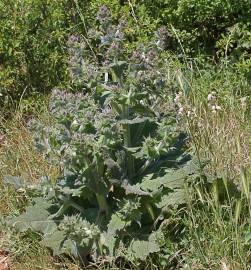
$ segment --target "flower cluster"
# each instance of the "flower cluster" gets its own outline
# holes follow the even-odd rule
[[[161,26],[158,30],[157,33],[157,37],[158,39],[156,45],[157,43],[158,48],[162,49],[160,50],[165,50],[168,46],[170,42],[170,35],[166,27],[165,26]]]
[[[97,14],[97,19],[101,25],[104,25],[109,23],[111,19],[111,13],[108,7],[104,5],[102,6],[101,6]]]
[[[83,51],[86,45],[81,39],[79,35],[71,35],[68,39],[67,46],[68,44],[69,62],[69,67],[70,73],[72,80],[77,80],[77,81],[81,80],[82,76],[83,76],[82,72],[83,72],[84,61],[83,56]]]
[[[178,109],[178,117],[180,117],[186,115],[188,117],[193,117],[191,116],[195,115],[195,108],[193,108],[189,105],[185,103],[183,92],[179,91],[176,95],[174,99],[174,103],[177,105]]]
[[[212,91],[214,92],[209,93],[207,98],[208,102],[208,106],[210,107],[212,112],[215,113],[221,110],[221,106],[219,106],[217,100],[217,96],[216,92]]]
[[[86,42],[78,35],[71,35],[68,40],[67,45],[68,45],[69,61],[69,69],[71,77],[73,82],[78,84],[82,84],[85,82],[89,82],[97,76],[98,69],[94,62],[89,60],[90,59],[86,58],[86,54],[89,54]]]
[[[79,216],[81,215],[78,215],[74,216],[64,216],[64,218],[60,225],[59,224],[59,229],[65,231],[69,237],[70,238],[78,243],[79,245],[81,240],[98,239],[100,236],[100,231],[96,225],[90,223],[84,219]]]
[[[141,44],[134,50],[130,58],[132,75],[132,79],[135,83],[137,85],[146,89],[150,92],[155,95],[162,89],[166,82],[165,77],[165,71],[162,70],[163,66],[163,61],[162,63],[159,56],[159,52],[157,48],[153,46],[147,47]]]

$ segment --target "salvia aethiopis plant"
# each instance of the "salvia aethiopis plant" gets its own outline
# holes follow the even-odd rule
[[[46,127],[38,123],[31,123],[37,148],[52,162],[60,168],[60,174],[55,182],[48,176],[43,178],[34,193],[34,204],[28,207],[26,212],[12,220],[13,224],[22,231],[30,229],[40,232],[43,238],[42,243],[53,249],[54,254],[70,253],[84,260],[88,256],[94,260],[101,257],[110,258],[124,256],[129,260],[145,259],[149,255],[161,250],[162,222],[168,215],[170,209],[185,203],[185,185],[199,175],[198,163],[183,151],[183,138],[177,131],[175,117],[164,105],[166,97],[166,81],[162,55],[163,46],[158,49],[158,41],[148,45],[141,45],[129,56],[123,48],[125,36],[123,32],[127,24],[123,21],[117,26],[113,26],[110,12],[106,7],[102,7],[97,16],[101,28],[88,31],[88,38],[73,34],[69,39],[70,69],[73,77],[83,88],[82,93],[72,93],[55,89],[52,94],[50,104],[50,111],[55,120],[52,126]],[[18,179],[7,177],[8,182]]]

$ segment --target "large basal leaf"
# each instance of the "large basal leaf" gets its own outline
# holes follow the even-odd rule
[[[107,248],[108,255],[112,257],[116,256],[117,254],[119,244],[120,240],[115,234],[107,232],[104,232],[101,237],[101,244],[105,247]]]
[[[50,203],[46,202],[44,198],[36,198],[36,203],[32,206],[27,207],[26,212],[21,214],[20,216],[12,218],[8,223],[15,227],[19,230],[23,232],[29,229],[31,229],[37,232],[46,233],[53,232],[56,228],[56,223],[52,220],[48,220],[48,219],[51,214],[48,210],[52,205]]]
[[[132,259],[136,258],[138,259],[145,260],[151,253],[155,253],[160,251],[160,245],[159,245],[157,237],[155,233],[152,233],[148,238],[144,239],[134,239],[132,240],[128,249],[128,253],[127,256],[132,257]]]
[[[120,239],[119,234],[122,231],[126,229],[126,227],[130,226],[133,220],[124,220],[121,215],[114,213],[111,217],[111,219],[107,227],[107,232],[103,233],[103,244],[108,248],[110,256],[115,256],[116,248],[120,244],[122,244],[122,239]]]
[[[119,215],[115,214],[114,213],[111,217],[111,219],[107,227],[107,232],[103,233],[103,237],[102,235],[103,241],[103,245],[107,247],[109,252],[110,256],[114,256],[115,254],[115,249],[118,244],[119,246],[119,241],[122,240],[117,237],[118,232],[124,229],[125,227],[130,225],[131,223],[131,221],[129,221],[129,222],[122,219]]]
[[[119,231],[123,229],[127,226],[131,224],[131,221],[129,222],[126,221],[121,219],[118,214],[113,214],[110,221],[108,225],[108,233],[112,234],[116,234]]]
[[[177,189],[172,192],[169,192],[169,193],[162,196],[161,195],[160,201],[155,204],[156,206],[156,207],[160,208],[164,210],[166,207],[178,205],[182,204],[186,202],[186,194],[185,189]]]
[[[127,180],[124,180],[121,185],[122,188],[124,188],[126,195],[131,194],[142,196],[151,196],[151,194],[150,193],[143,190],[137,185],[130,185]]]
[[[181,174],[179,170],[176,171],[172,170],[171,171],[167,171],[165,175],[160,177],[157,177],[153,174],[148,175],[143,179],[142,183],[138,184],[139,187],[143,190],[151,192],[155,192],[159,191],[161,187],[166,187],[171,189],[176,188],[180,188],[183,186],[185,177]]]
[[[74,245],[74,243],[70,240],[65,237],[67,237],[63,231],[56,230],[52,233],[48,234],[46,234],[41,242],[41,244],[50,249],[53,251],[53,255],[56,256],[63,254],[73,255],[77,256]]]
[[[175,170],[176,169],[167,169],[164,175],[160,177],[155,175],[156,174],[151,174],[144,177],[142,182],[138,185],[142,190],[152,192],[157,192],[162,187],[173,189],[178,188],[182,188],[184,184],[185,179],[192,175],[196,175],[199,174],[199,164],[194,160],[190,160],[192,161],[187,162],[187,164],[180,168]]]

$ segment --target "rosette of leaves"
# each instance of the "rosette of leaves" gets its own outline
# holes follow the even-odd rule
[[[97,51],[102,51],[105,62],[101,61],[99,55],[93,61],[98,68],[94,83],[90,85],[89,92],[75,94],[54,89],[50,104],[50,110],[55,119],[52,127],[44,127],[38,124],[32,125],[37,146],[46,156],[60,167],[61,171],[55,184],[47,176],[46,188],[38,189],[36,194],[40,194],[26,212],[13,219],[12,223],[22,230],[33,229],[43,234],[43,244],[53,249],[55,254],[70,253],[80,256],[82,260],[89,254],[96,258],[103,256],[109,257],[126,256],[129,260],[145,259],[149,254],[160,251],[161,223],[168,214],[168,209],[185,203],[185,184],[198,176],[199,168],[197,162],[184,153],[182,136],[177,132],[174,115],[161,105],[166,95],[163,61],[157,48],[150,46],[141,46],[130,57],[123,53],[123,36],[115,32],[106,8],[102,8],[99,15],[101,36],[98,43],[96,36],[93,44],[97,43]],[[104,35],[105,31],[109,32],[109,36]]]

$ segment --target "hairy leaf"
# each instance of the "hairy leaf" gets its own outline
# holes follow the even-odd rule
[[[8,184],[12,185],[15,189],[25,188],[27,184],[27,182],[22,178],[23,177],[15,176],[8,175],[4,177],[4,181],[7,185]]]
[[[52,220],[48,220],[51,214],[48,209],[52,206],[52,204],[47,202],[42,198],[38,198],[33,206],[29,206],[26,210],[26,212],[17,217],[13,218],[10,220],[10,224],[18,229],[23,232],[29,229],[43,233],[48,233],[53,231],[57,228],[56,223]]]
[[[128,249],[128,255],[135,258],[139,259],[144,260],[148,257],[147,256],[153,253],[160,251],[160,248],[157,237],[156,236],[153,232],[148,238],[144,239],[134,239],[132,240]]]
[[[173,206],[182,204],[186,202],[186,193],[184,189],[178,189],[171,192],[170,192],[167,194],[163,195],[158,203],[156,203],[156,206],[159,208],[165,208],[165,209],[169,207],[169,206]]]
[[[41,242],[42,245],[49,248],[53,251],[53,255],[56,256],[63,254],[67,254],[70,255],[76,253],[75,250],[73,242],[71,240],[67,240],[67,235],[62,231],[57,230],[52,233],[46,234],[45,235]]]

